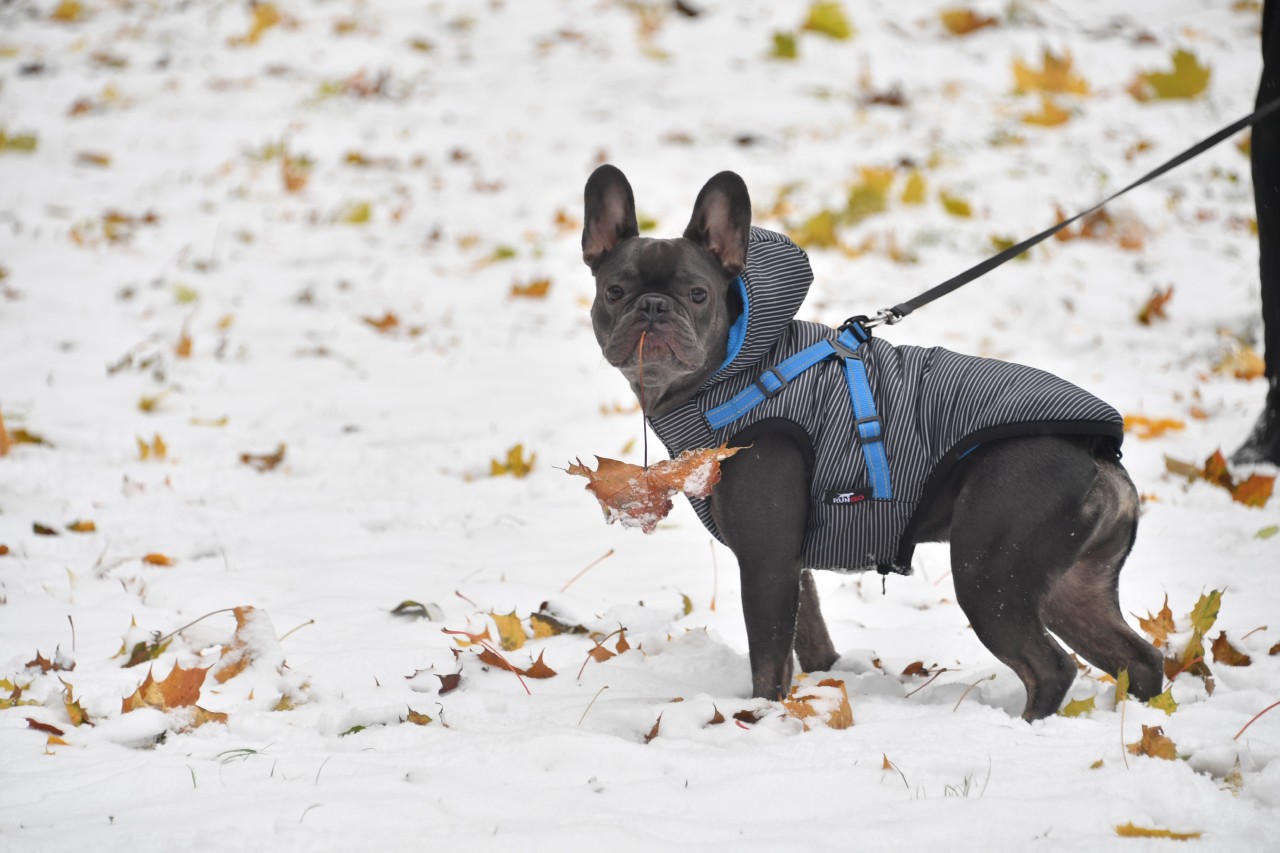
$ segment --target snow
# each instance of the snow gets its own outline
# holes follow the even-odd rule
[[[593,291],[574,226],[586,177],[601,157],[624,168],[659,235],[679,234],[700,184],[722,168],[744,175],[764,226],[783,229],[843,200],[862,166],[920,165],[929,185],[926,205],[891,205],[842,233],[848,247],[894,239],[914,260],[814,249],[815,284],[801,316],[831,323],[904,300],[989,255],[992,237],[1022,237],[1091,202],[1250,110],[1259,72],[1258,11],[1234,0],[1175,0],[973,3],[1003,23],[960,39],[944,34],[935,3],[845,3],[859,34],[845,43],[801,32],[798,62],[767,61],[773,33],[800,25],[807,3],[707,0],[694,20],[668,11],[646,40],[637,3],[280,0],[284,22],[242,47],[251,19],[246,3],[85,0],[83,21],[53,22],[54,0],[20,0],[0,7],[0,130],[38,135],[35,152],[0,152],[0,410],[7,425],[45,438],[0,458],[0,672],[36,703],[0,711],[0,850],[69,850],[765,849],[1144,850],[1171,843],[1118,838],[1117,824],[1202,832],[1201,850],[1266,851],[1280,848],[1280,710],[1232,736],[1280,694],[1280,537],[1260,538],[1278,507],[1245,508],[1220,489],[1167,476],[1164,454],[1195,463],[1244,439],[1264,389],[1213,369],[1239,340],[1259,344],[1257,257],[1247,159],[1229,142],[1113,205],[1147,229],[1139,251],[1102,241],[1052,242],[881,334],[890,339],[1011,358],[1062,374],[1129,412],[1185,420],[1185,429],[1126,443],[1126,463],[1147,502],[1120,593],[1126,613],[1156,612],[1166,593],[1180,628],[1202,591],[1226,589],[1217,625],[1254,663],[1237,669],[1210,662],[1217,689],[1180,675],[1172,715],[1131,702],[1114,710],[1112,686],[1082,673],[1069,698],[1097,697],[1092,715],[1023,723],[1021,683],[979,644],[953,600],[945,546],[921,547],[913,577],[819,576],[825,611],[843,660],[826,676],[844,681],[856,724],[841,731],[801,723],[752,698],[733,555],[710,541],[683,499],[652,537],[601,523],[591,496],[555,466],[589,452],[639,461],[640,425],[625,382],[598,354],[586,309]],[[251,667],[221,685],[207,678],[199,705],[229,718],[185,731],[191,711],[120,710],[147,672],[213,665],[235,632],[230,612],[181,630],[155,662],[123,669],[117,650],[235,606],[254,606]],[[524,680],[481,663],[440,629],[483,631],[491,612],[527,616],[542,606],[603,636],[624,626],[631,651],[582,667],[594,642],[580,633],[533,640],[504,656],[524,668],[542,652],[557,677]],[[1057,128],[1021,124],[1040,98],[1012,93],[1012,60],[1038,65],[1042,47],[1070,52],[1092,95],[1060,98],[1072,118]],[[1125,91],[1138,71],[1166,69],[1179,46],[1213,67],[1204,97],[1139,105]],[[1144,725],[1161,725],[1185,761],[1126,755]],[[305,189],[286,193],[273,144],[313,162]],[[537,454],[529,477],[487,476],[516,442]],[[1153,291],[1174,286],[1167,319],[1145,328],[1132,319]],[[285,461],[261,474],[238,460],[285,443]],[[59,677],[69,683],[95,726],[71,726]],[[973,219],[949,217],[937,199],[943,189],[973,203]],[[136,217],[128,240],[107,239],[106,212]],[[550,277],[546,299],[512,298],[511,285]],[[906,109],[861,103],[899,84]],[[62,728],[67,745],[48,744],[26,717]],[[934,680],[898,674],[912,661],[947,669]],[[405,599],[422,602],[432,620],[390,615]],[[165,442],[167,459],[139,460],[138,440]],[[371,221],[348,225],[341,214],[366,201]],[[390,312],[400,323],[384,335],[364,321]],[[746,729],[730,718],[746,708],[769,713]],[[462,668],[461,687],[439,696],[441,676]],[[38,651],[65,671],[26,669]],[[96,533],[67,532],[75,519],[94,520]],[[109,156],[106,168],[80,161],[82,151]],[[791,183],[785,214],[767,215]],[[173,353],[185,329],[192,357]]]

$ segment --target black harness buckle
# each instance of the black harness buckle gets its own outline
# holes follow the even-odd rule
[[[789,380],[775,367],[770,367],[755,381],[755,385],[763,395],[765,399],[771,399],[774,397],[790,384]],[[780,384],[777,388],[771,390],[766,387],[763,382],[764,377],[769,374],[773,374]]]

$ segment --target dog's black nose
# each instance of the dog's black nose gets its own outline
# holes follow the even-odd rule
[[[636,303],[636,309],[651,320],[655,320],[670,310],[670,303],[667,297],[659,294],[649,293],[641,296]]]

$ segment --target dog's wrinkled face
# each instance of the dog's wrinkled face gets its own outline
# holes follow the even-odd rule
[[[596,278],[597,290],[591,313],[594,330],[606,360],[623,372],[650,415],[660,415],[692,396],[725,359],[728,332],[740,307],[730,286],[745,264],[751,205],[740,177],[726,172],[716,176],[702,189],[684,237],[672,239],[638,238],[632,192],[623,174],[612,166],[602,166],[594,173],[586,186],[583,255]]]

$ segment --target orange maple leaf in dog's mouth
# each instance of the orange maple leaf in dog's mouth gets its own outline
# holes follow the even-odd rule
[[[688,450],[675,458],[644,467],[597,456],[598,468],[593,471],[578,460],[566,469],[569,474],[586,477],[589,481],[586,488],[596,496],[609,523],[618,522],[625,527],[640,527],[646,533],[652,532],[656,526],[673,508],[672,497],[681,490],[690,497],[708,498],[721,476],[720,463],[743,448],[722,447]]]

